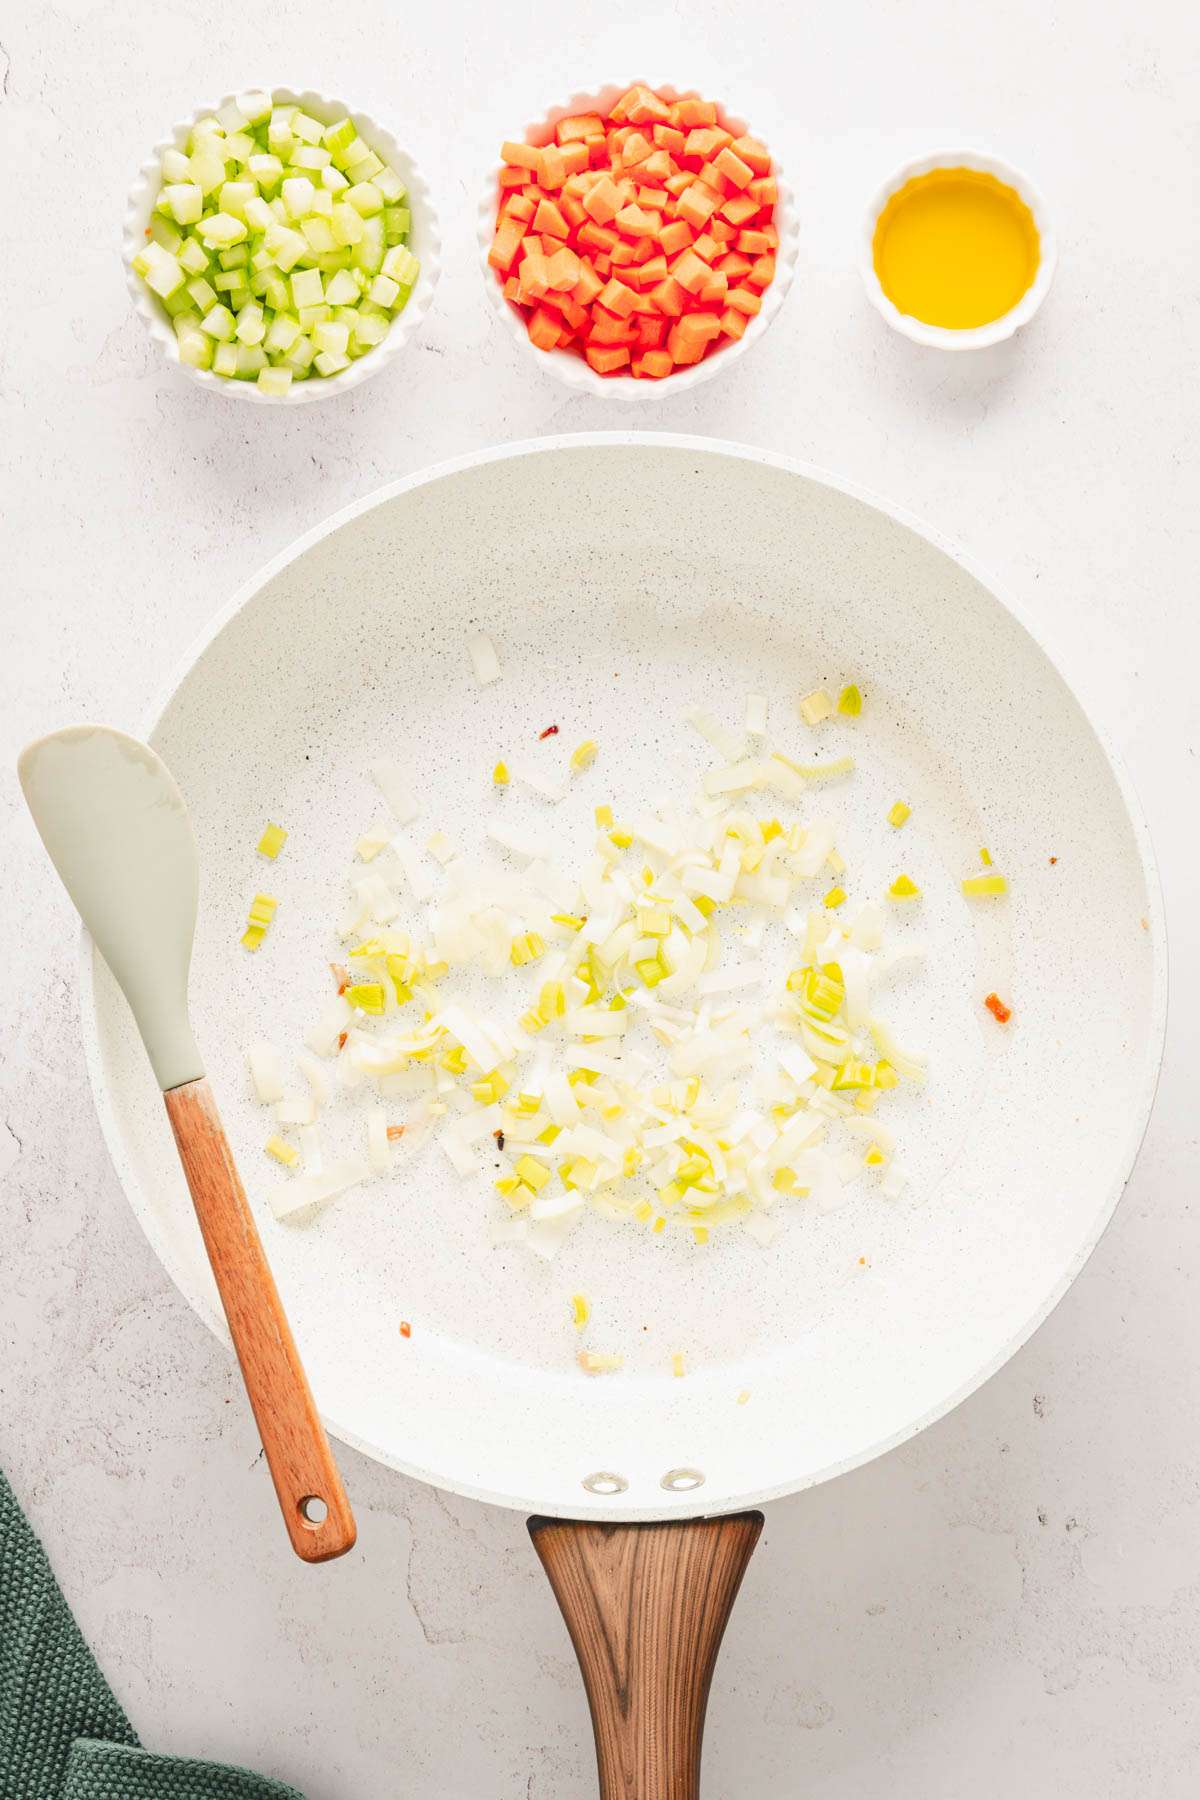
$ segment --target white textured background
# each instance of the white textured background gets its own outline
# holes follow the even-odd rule
[[[494,440],[628,422],[526,367],[485,309],[471,232],[479,182],[499,139],[578,86],[628,72],[694,83],[737,106],[786,164],[802,217],[800,270],[780,321],[747,360],[692,398],[657,397],[641,422],[760,443],[852,476],[956,535],[1034,612],[1127,756],[1156,833],[1174,931],[1173,1022],[1160,1104],[1130,1192],[1093,1262],[1035,1341],[981,1393],[915,1443],[826,1488],[774,1506],[725,1645],[709,1716],[705,1800],[1041,1798],[1191,1800],[1200,1779],[1200,1346],[1195,1288],[1200,874],[1196,814],[1197,355],[1196,16],[1188,3],[849,0],[819,10],[774,0],[596,8],[564,49],[549,4],[330,7],[35,0],[0,13],[2,618],[0,923],[0,1458],[46,1541],[70,1601],[147,1743],[255,1764],[326,1800],[580,1800],[594,1791],[586,1713],[562,1627],[517,1517],[439,1496],[344,1453],[362,1546],[352,1560],[312,1573],[290,1560],[232,1366],[165,1282],[124,1205],[93,1121],[77,1035],[74,923],[18,805],[12,757],[32,734],[90,715],[132,728],[188,640],[251,570],[321,516],[392,477]],[[436,190],[447,265],[426,329],[392,370],[354,394],[288,415],[209,399],[159,364],[126,296],[116,248],[126,189],[148,146],[197,102],[257,80],[342,92],[409,139]],[[891,336],[864,301],[851,261],[863,200],[900,158],[953,140],[981,142],[1025,167],[1046,194],[1061,235],[1059,280],[1041,317],[1019,341],[972,359],[938,358]]]

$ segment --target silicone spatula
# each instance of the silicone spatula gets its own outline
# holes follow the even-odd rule
[[[343,1554],[355,1543],[355,1522],[262,1247],[189,1023],[187,987],[197,905],[199,859],[183,798],[164,764],[149,747],[109,727],[85,725],[62,730],[28,745],[19,758],[19,775],[29,807],[47,850],[98,949],[126,996],[160,1087],[292,1546],[305,1561],[321,1562]]]

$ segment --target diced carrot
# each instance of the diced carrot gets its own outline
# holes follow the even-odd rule
[[[697,173],[697,180],[724,200],[734,191],[729,183],[713,162],[706,162],[701,165]]]
[[[774,278],[776,269],[776,260],[773,254],[766,253],[756,259],[746,275],[746,284],[761,289],[767,287]]]
[[[646,289],[654,285],[659,281],[666,279],[668,272],[667,260],[662,254],[653,256],[639,266],[630,267],[628,279],[635,282],[641,289]]]
[[[714,125],[710,127],[693,129],[689,133],[685,143],[685,154],[706,161],[714,159],[718,152],[733,142],[733,135]]]
[[[635,246],[632,241],[622,240],[616,244],[610,254],[614,266],[619,267],[632,266],[635,261]]]
[[[597,275],[605,279],[611,274],[612,260],[610,254],[598,253],[593,259],[594,268]]]
[[[751,168],[756,176],[765,176],[770,173],[772,164],[770,155],[763,144],[748,134],[733,140],[732,148],[740,159]]]
[[[699,232],[720,204],[719,197],[699,183],[694,183],[678,197],[678,215]]]
[[[505,166],[499,172],[499,185],[502,190],[520,188],[524,186],[527,171],[524,167],[514,166]]]
[[[564,318],[575,332],[579,332],[589,325],[591,316],[587,309],[575,301],[571,295],[558,296],[561,310]]]
[[[639,165],[638,176],[640,181],[658,184],[664,183],[675,170],[671,158],[665,150],[656,150]]]
[[[754,179],[755,171],[727,144],[714,159],[715,165],[726,178],[738,189],[747,189]]]
[[[706,231],[696,238],[693,247],[697,255],[711,265],[722,252],[723,246],[710,232]]]
[[[572,292],[580,279],[581,266],[579,258],[575,251],[564,245],[548,260],[547,269],[548,286],[552,289],[561,292]]]
[[[759,210],[757,204],[747,195],[738,195],[727,200],[721,209],[721,216],[739,228]]]
[[[777,183],[774,176],[761,176],[752,181],[746,192],[760,207],[776,205],[778,196]]]
[[[640,315],[637,324],[637,342],[640,348],[657,348],[661,346],[668,328],[666,319],[661,316]]]
[[[555,238],[566,239],[569,234],[570,227],[557,204],[553,200],[545,199],[539,202],[533,221],[533,228],[537,231]]]
[[[628,169],[644,161],[652,154],[653,144],[642,132],[633,131],[626,139],[621,150],[622,163]]]
[[[595,170],[602,169],[607,159],[606,138],[602,133],[585,140],[589,153],[590,166]]]
[[[592,311],[592,322],[591,341],[603,344],[633,343],[636,338],[636,327],[632,326],[625,320],[609,312],[597,300]]]
[[[732,242],[736,236],[736,228],[723,218],[715,217],[709,221],[706,229],[709,235],[723,245]]]
[[[578,197],[569,194],[564,190],[560,198],[559,205],[563,215],[572,229],[576,229],[585,222],[588,216],[582,201]]]
[[[664,185],[668,193],[676,197],[685,191],[693,182],[694,176],[688,170],[681,170],[667,179]]]
[[[736,240],[736,249],[755,257],[777,246],[771,242],[766,229],[746,229],[740,231]]]
[[[555,190],[561,187],[568,173],[561,150],[555,145],[547,145],[540,150],[537,167],[539,183],[546,189]]]
[[[685,220],[675,220],[661,228],[658,234],[658,241],[666,255],[674,255],[691,244],[695,234]]]
[[[759,227],[769,249],[776,250],[779,246],[779,235],[778,228],[772,223],[768,222]]]
[[[605,175],[595,183],[582,198],[583,207],[597,226],[607,226],[615,216],[620,206],[620,197],[615,184],[609,175]]]
[[[497,269],[505,273],[510,268],[516,256],[524,234],[523,222],[519,219],[507,218],[502,221],[497,230],[488,254],[488,262]]]
[[[524,143],[506,142],[501,145],[501,160],[506,164],[528,170],[538,170],[540,152],[537,147]]]
[[[593,341],[588,344],[584,352],[585,358],[593,369],[602,374],[613,373],[630,362],[630,348],[625,345],[606,347],[597,346]]]
[[[605,252],[610,252],[615,244],[619,241],[618,234],[607,226],[596,223],[593,217],[587,224],[579,227],[577,235],[580,244]]]
[[[748,274],[753,265],[752,260],[736,251],[731,251],[721,258],[715,266],[725,273],[731,282],[737,281]]]
[[[539,247],[532,247],[528,238],[523,245],[523,253],[519,271],[519,277],[524,297],[530,300],[540,299],[549,287],[547,259]]]
[[[671,273],[676,281],[690,293],[697,294],[712,274],[710,266],[699,257],[694,248],[688,247],[671,265]]]
[[[704,313],[690,313],[677,320],[670,330],[667,342],[667,348],[675,364],[694,363],[700,361],[709,342],[720,333],[719,321],[715,315]]]
[[[664,316],[677,317],[683,314],[688,295],[671,275],[649,290],[647,296]]]
[[[579,142],[573,142],[560,149],[563,166],[569,178],[589,168],[590,159],[586,144]]]
[[[654,91],[642,84],[636,84],[618,103],[630,122],[636,124],[667,121],[669,114],[669,108]]]
[[[665,196],[662,189],[648,186],[640,186],[636,189],[635,198],[635,203],[644,209],[656,212],[663,210],[665,202]]]
[[[663,223],[663,217],[661,213],[642,208],[635,204],[623,206],[616,216],[615,223],[619,230],[627,236],[634,237],[653,237],[657,235]]]
[[[523,192],[514,192],[507,194],[501,206],[499,215],[501,220],[510,218],[525,221],[531,218],[535,209],[533,201]]]
[[[572,115],[559,121],[555,129],[557,142],[560,146],[576,141],[582,141],[592,136],[603,133],[603,119],[597,114]]]
[[[635,371],[643,376],[659,379],[669,375],[673,368],[673,359],[666,349],[649,349],[642,355]]]
[[[746,315],[732,308],[726,308],[720,316],[719,323],[722,334],[738,340],[744,333],[748,322]]]
[[[692,98],[676,101],[669,109],[669,121],[673,126],[680,127],[711,126],[716,124],[717,112],[715,103]]]
[[[749,316],[757,314],[761,308],[761,296],[746,287],[730,287],[727,298],[728,306]]]
[[[558,346],[561,333],[561,324],[552,311],[544,307],[539,307],[531,314],[527,327],[530,340],[540,350],[551,350]]]
[[[698,298],[704,303],[724,302],[728,289],[728,279],[722,271],[712,271],[707,279],[699,290]]]
[[[576,287],[572,292],[572,296],[581,306],[589,306],[598,296],[604,285],[587,257],[581,257],[580,262],[580,277]]]
[[[515,304],[520,299],[520,283],[516,276],[510,276],[504,283],[503,292],[506,299]]]
[[[540,235],[540,244],[544,255],[548,258],[552,257],[563,245],[563,238],[545,232]],[[530,241],[527,236],[526,242]]]
[[[608,283],[598,298],[598,303],[619,317],[626,319],[635,308],[638,297],[636,291],[614,277]]]

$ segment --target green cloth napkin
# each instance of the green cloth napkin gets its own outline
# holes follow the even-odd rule
[[[244,1770],[210,1762],[158,1755],[143,1750],[86,1645],[68,1609],[42,1549],[24,1517],[5,1478],[0,1473],[0,1800],[304,1800],[293,1788]]]

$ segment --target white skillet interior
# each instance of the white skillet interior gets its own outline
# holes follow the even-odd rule
[[[391,488],[314,533],[241,596],[186,667],[151,734],[189,802],[201,854],[201,905],[191,987],[194,1024],[321,1409],[336,1434],[400,1469],[483,1499],[570,1515],[623,1518],[727,1509],[818,1481],[912,1433],[974,1387],[1021,1343],[1069,1283],[1111,1214],[1144,1128],[1158,1065],[1165,1001],[1158,890],[1143,826],[1095,731],[1043,649],[958,557],[865,499],[778,459],[700,441],[607,434],[493,451]],[[416,772],[426,826],[476,850],[493,807],[552,823],[567,864],[584,855],[600,799],[623,810],[663,789],[666,755],[706,765],[678,718],[694,702],[737,724],[748,691],[770,696],[773,741],[794,753],[813,743],[794,706],[807,688],[854,679],[868,697],[862,720],[822,728],[820,751],[854,748],[856,778],[815,794],[808,816],[837,820],[851,898],[873,896],[903,866],[925,889],[919,914],[895,927],[930,946],[928,970],[893,989],[886,1007],[900,1038],[930,1051],[928,1089],[887,1098],[911,1185],[895,1205],[862,1180],[832,1215],[787,1202],[787,1231],[768,1252],[732,1231],[696,1246],[590,1216],[552,1266],[489,1244],[490,1182],[457,1178],[432,1144],[393,1178],[361,1187],[305,1225],[275,1223],[262,1198],[280,1174],[261,1152],[270,1124],[249,1093],[244,1047],[261,1036],[293,1049],[325,1000],[352,841],[383,810],[364,766],[390,752]],[[218,1306],[159,1098],[119,993],[85,947],[85,1028],[99,1108],[119,1173],[152,1244],[192,1305],[219,1330]],[[551,721],[564,747],[594,735],[601,758],[557,812],[488,780],[498,755],[528,749]],[[621,1374],[589,1380],[577,1370],[568,1295],[591,1299],[590,1345],[626,1354]],[[986,843],[1012,879],[1011,901],[971,910],[957,892]],[[237,948],[249,900],[261,885],[280,897],[276,926],[257,957]],[[505,678],[477,687],[464,642],[480,626],[497,641]],[[289,828],[287,848],[271,868],[253,850],[268,817]],[[980,1004],[992,987],[1014,1002],[1013,1025],[996,1028]],[[628,1483],[618,1495],[595,1495],[581,1484],[599,1470]],[[691,1491],[664,1491],[661,1478],[682,1467],[703,1478]],[[882,817],[902,796],[914,815],[900,835]],[[672,1350],[685,1353],[689,1374],[671,1378]]]

